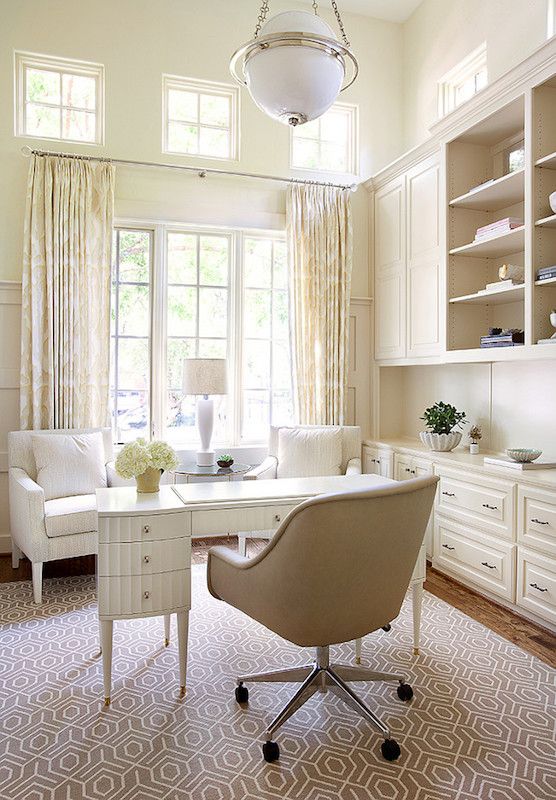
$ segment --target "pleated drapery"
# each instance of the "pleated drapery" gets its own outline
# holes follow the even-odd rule
[[[296,413],[300,424],[343,425],[346,416],[349,331],[349,309],[352,263],[351,193],[349,189],[295,184],[288,189],[287,217],[288,253],[290,269],[291,306],[293,311],[292,348],[296,389]]]
[[[114,197],[114,167],[110,163],[35,154],[32,158],[29,171],[24,236],[22,293],[22,331],[20,420],[22,429],[82,428],[107,425],[108,416],[110,329],[110,260]]]

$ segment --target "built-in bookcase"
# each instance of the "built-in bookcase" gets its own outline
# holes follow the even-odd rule
[[[487,334],[489,327],[526,328],[525,311],[525,283],[495,294],[480,294],[487,284],[497,282],[499,267],[506,262],[525,267],[526,237],[525,202],[526,168],[509,171],[507,153],[525,140],[525,97],[521,96],[501,110],[472,127],[446,145],[447,207],[447,277],[448,311],[447,350],[467,350],[480,347],[480,336]],[[475,236],[478,228],[507,217],[515,217],[525,222],[518,228],[485,241],[475,242]]]

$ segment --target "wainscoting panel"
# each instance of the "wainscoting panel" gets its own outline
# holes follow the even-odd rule
[[[21,301],[21,286],[20,282],[0,281],[0,553],[11,552],[11,541],[9,530],[8,482],[7,467],[7,432],[19,428],[19,375],[20,353]]]
[[[369,437],[371,433],[371,419],[370,380],[371,360],[372,302],[370,298],[364,298],[352,297],[350,303],[349,332],[349,359],[347,409],[347,424],[360,426],[363,438]]]

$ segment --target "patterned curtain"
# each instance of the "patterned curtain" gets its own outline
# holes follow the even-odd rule
[[[294,184],[288,190],[287,215],[288,253],[290,265],[290,282],[294,322],[292,332],[292,348],[296,386],[296,410],[299,424],[343,425],[345,420],[347,393],[349,307],[352,264],[352,230],[350,189]]]
[[[33,155],[29,172],[25,223],[22,292],[21,422],[21,429],[75,428],[106,425],[108,418],[110,308],[110,265],[115,173],[112,164],[73,158]]]

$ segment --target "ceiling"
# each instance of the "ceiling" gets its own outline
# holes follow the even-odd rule
[[[340,11],[355,13],[391,21],[396,22],[404,22],[422,2],[422,0],[338,0],[338,4]],[[319,6],[326,7],[330,5],[328,0],[319,0]],[[303,0],[303,2],[310,4],[312,0]]]

